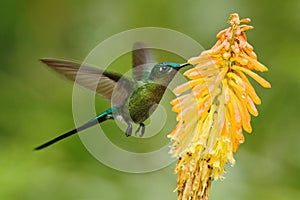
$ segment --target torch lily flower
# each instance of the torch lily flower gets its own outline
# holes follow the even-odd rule
[[[199,56],[188,59],[188,63],[196,66],[183,74],[190,80],[174,89],[174,93],[179,96],[171,101],[173,111],[177,113],[177,119],[178,123],[176,127],[168,137],[172,140],[171,155],[178,158],[178,160],[175,171],[178,175],[177,185],[178,199],[208,199],[210,187],[213,180],[223,178],[224,168],[225,164],[229,163],[233,166],[235,162],[233,155],[238,149],[239,145],[244,142],[243,130],[249,133],[252,133],[251,120],[251,115],[256,116],[259,114],[255,106],[261,104],[261,100],[248,79],[249,76],[264,87],[269,88],[271,87],[270,83],[254,72],[254,70],[262,72],[267,71],[267,67],[259,62],[253,48],[247,41],[245,31],[253,29],[253,27],[242,23],[250,23],[250,18],[240,19],[237,13],[230,15],[229,21],[230,27],[219,32],[216,36],[218,40],[212,48],[203,52]]]

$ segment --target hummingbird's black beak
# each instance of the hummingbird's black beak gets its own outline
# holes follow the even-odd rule
[[[184,64],[180,64],[180,66],[176,68],[177,71],[186,66],[191,65],[188,63],[182,63]]]

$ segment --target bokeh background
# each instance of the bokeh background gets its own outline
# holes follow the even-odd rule
[[[260,113],[258,117],[252,119],[253,131],[251,135],[246,134],[246,141],[235,156],[237,164],[233,168],[227,165],[226,181],[214,181],[210,199],[270,199],[279,200],[300,198],[300,125],[300,58],[299,54],[300,44],[300,0],[283,1],[279,0],[209,0],[165,1],[157,0],[147,1],[129,0],[125,1],[117,0],[106,1],[98,0],[85,1],[81,0],[52,0],[44,1],[32,0],[22,1],[13,0],[0,2],[0,86],[1,90],[0,107],[0,199],[12,200],[19,199],[82,199],[86,200],[103,199],[117,200],[134,199],[146,200],[155,199],[176,199],[176,193],[172,192],[176,183],[176,176],[173,172],[174,164],[155,172],[144,174],[128,174],[114,170],[100,163],[89,154],[76,136],[41,152],[31,151],[34,146],[74,126],[72,111],[72,85],[41,64],[37,59],[48,56],[82,60],[100,42],[114,34],[132,28],[150,26],[170,28],[191,36],[206,48],[210,48],[216,41],[215,35],[218,31],[227,27],[226,22],[230,13],[237,12],[243,17],[250,17],[255,30],[248,32],[248,40],[254,46],[259,58],[270,70],[262,75],[273,84],[271,89],[262,89],[257,83],[255,86],[264,103],[258,107]],[[109,129],[111,124],[104,125]]]

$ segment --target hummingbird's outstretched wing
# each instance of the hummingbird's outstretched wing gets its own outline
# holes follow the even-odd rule
[[[140,81],[143,80],[148,77],[151,72],[153,65],[149,64],[153,62],[154,62],[153,56],[151,51],[145,44],[140,42],[136,42],[133,46],[132,58],[133,64],[133,77],[136,81]]]
[[[114,98],[114,106],[122,105],[125,101],[128,95],[128,87],[133,83],[127,79],[116,73],[108,72],[92,66],[93,65],[82,64],[79,62],[60,59],[48,58],[42,58],[40,60],[54,70],[68,79],[82,86],[87,89],[100,95],[105,97],[109,102],[111,102],[114,89],[118,85],[118,93],[123,94],[119,99]],[[119,83],[117,84],[119,80],[126,83],[123,88]]]

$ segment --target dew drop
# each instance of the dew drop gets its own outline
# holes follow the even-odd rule
[[[246,94],[244,92],[242,95],[243,100],[244,99],[246,98]]]

